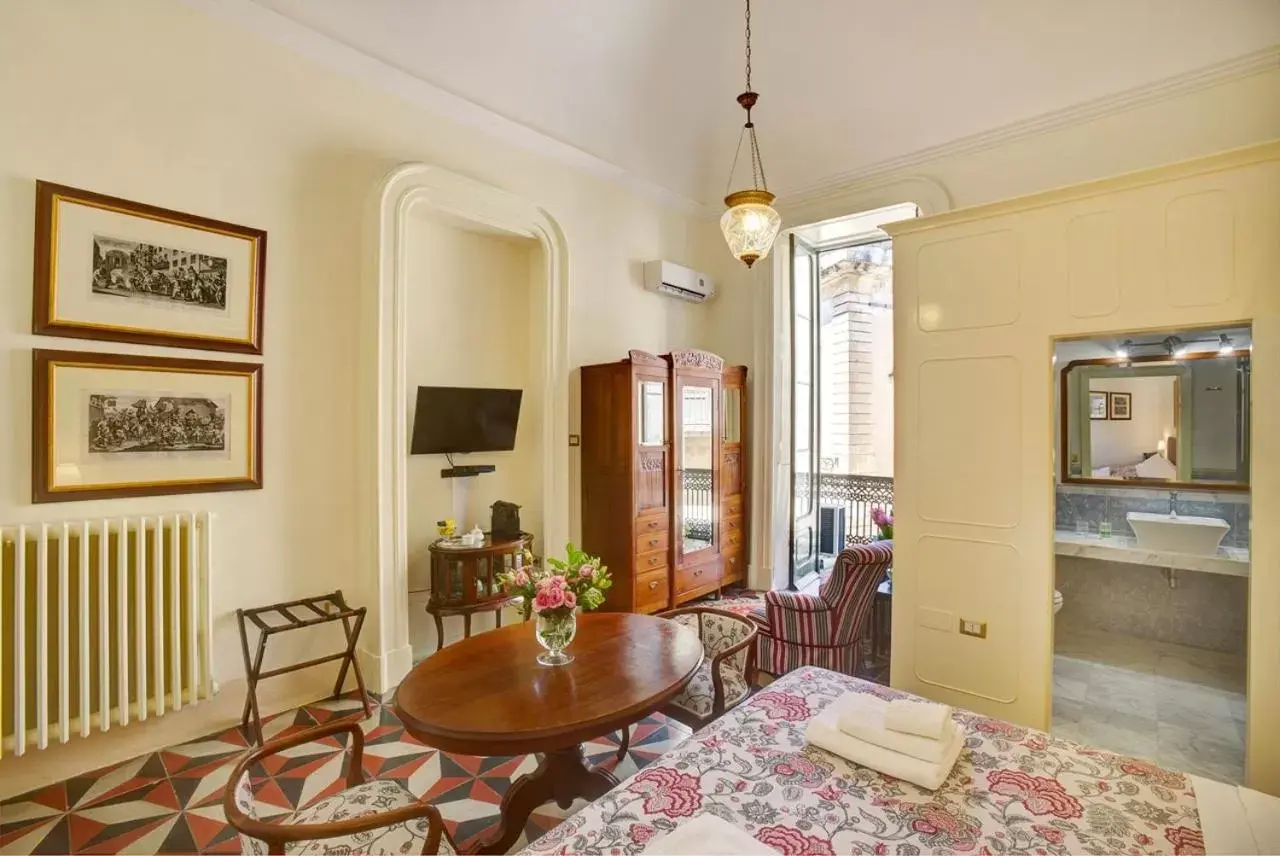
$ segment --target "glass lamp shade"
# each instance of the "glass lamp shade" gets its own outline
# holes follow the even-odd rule
[[[756,261],[767,256],[780,230],[781,220],[779,213],[770,205],[776,197],[766,190],[753,189],[735,192],[723,199],[728,208],[722,216],[720,223],[722,231],[732,253],[750,268]]]

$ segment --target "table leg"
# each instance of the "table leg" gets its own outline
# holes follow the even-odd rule
[[[504,854],[513,845],[523,831],[529,817],[537,807],[554,800],[562,809],[568,809],[576,798],[596,800],[617,785],[617,779],[607,771],[587,768],[581,746],[544,753],[535,772],[523,776],[512,784],[504,796],[501,806],[501,818],[498,830],[490,839],[481,844],[477,852],[484,854]]]
[[[437,652],[441,650],[443,643],[443,637],[444,633],[441,615],[438,611],[431,611],[437,632]]]

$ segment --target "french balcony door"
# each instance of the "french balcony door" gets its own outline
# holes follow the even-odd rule
[[[792,234],[790,241],[792,276],[791,350],[792,384],[791,477],[790,586],[795,589],[804,586],[819,571],[819,443],[820,415],[818,397],[820,367],[818,357],[818,253],[810,246]]]

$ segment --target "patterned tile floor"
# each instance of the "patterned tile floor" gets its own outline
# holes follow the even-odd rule
[[[0,854],[61,853],[83,854],[136,853],[240,853],[238,837],[227,824],[220,804],[232,766],[248,745],[238,729],[232,729],[49,786],[0,803]],[[463,849],[475,843],[497,823],[500,800],[513,780],[536,766],[534,757],[488,758],[446,754],[426,747],[406,734],[390,705],[375,702],[373,715],[361,722],[366,738],[364,765],[369,776],[395,780],[438,807],[455,842]],[[256,794],[263,817],[304,807],[342,789],[343,755],[336,742],[305,744],[270,760],[270,768],[255,776]],[[617,734],[585,746],[591,761],[612,768],[619,779],[629,776],[691,733],[684,725],[656,714],[633,726],[629,756],[614,768]],[[340,719],[364,716],[355,693],[341,699],[317,703],[274,716],[263,724],[267,740]],[[586,804],[580,800],[565,812],[551,802],[534,813],[513,852]]]

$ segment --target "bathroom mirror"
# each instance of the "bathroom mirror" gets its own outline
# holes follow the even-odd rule
[[[1247,329],[1230,336],[1216,331],[1197,340],[1194,333],[1133,335],[1106,342],[1058,344],[1062,481],[1117,486],[1244,490],[1248,488],[1250,354]],[[1110,355],[1061,360],[1075,348],[1087,352],[1089,344]]]
[[[679,430],[681,449],[682,500],[680,504],[680,530],[683,540],[683,553],[687,555],[713,546],[713,526],[715,518],[713,464],[715,415],[713,389],[687,381],[680,387],[681,415]]]
[[[662,446],[665,442],[665,417],[664,384],[659,381],[640,381],[640,400],[638,433],[640,446]]]

